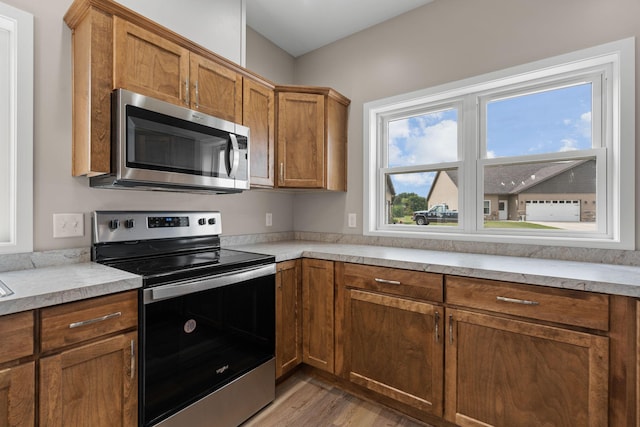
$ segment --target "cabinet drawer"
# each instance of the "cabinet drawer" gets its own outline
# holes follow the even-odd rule
[[[122,293],[80,301],[47,308],[41,311],[41,351],[47,351],[137,326],[137,291],[131,291]]]
[[[344,264],[343,284],[347,287],[371,290],[390,294],[427,300],[441,302],[443,301],[443,275],[437,274],[383,267],[379,267],[355,264]]]
[[[480,279],[446,276],[446,303],[467,307],[526,317],[540,320],[602,330],[609,330],[609,299],[607,295],[588,292],[502,282]]]
[[[0,319],[0,338],[3,342],[0,346],[0,363],[1,363],[27,356],[32,355],[34,350],[34,320],[32,311],[31,311],[2,316]]]

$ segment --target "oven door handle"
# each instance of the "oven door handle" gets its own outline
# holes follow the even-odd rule
[[[147,304],[170,298],[173,298],[193,293],[225,286],[250,280],[257,278],[275,274],[276,270],[275,263],[264,266],[247,268],[217,275],[209,277],[186,281],[151,288],[143,290],[144,300],[144,304]]]

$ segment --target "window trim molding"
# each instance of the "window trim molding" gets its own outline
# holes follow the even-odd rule
[[[15,203],[9,215],[11,226],[9,242],[0,242],[0,254],[33,252],[33,103],[34,93],[33,89],[34,71],[34,16],[29,13],[0,2],[0,15],[14,23],[14,36],[10,38],[10,44],[9,49],[15,52],[9,77],[12,81],[11,105],[11,156],[13,160],[13,166],[10,179],[10,195]]]
[[[369,102],[363,105],[363,234],[371,236],[399,237],[429,239],[584,247],[635,250],[635,41],[633,37],[601,45],[433,87]],[[400,225],[384,226],[378,223],[380,217],[378,203],[380,185],[379,162],[381,149],[376,138],[381,126],[379,116],[425,104],[445,103],[456,97],[463,97],[470,93],[491,92],[498,88],[520,85],[525,80],[538,80],[599,66],[612,63],[612,90],[611,105],[604,106],[612,113],[604,115],[616,126],[611,126],[611,144],[603,143],[614,148],[607,157],[607,169],[618,165],[616,173],[611,175],[605,203],[612,203],[611,218],[607,218],[607,235],[594,236],[557,233],[553,235],[512,235],[502,232],[495,233],[488,229],[476,227],[473,233],[450,229],[446,232],[428,231],[417,231],[410,225]],[[462,158],[466,158],[467,149],[463,147]],[[468,185],[475,177],[462,181]],[[476,199],[475,189],[471,192]]]

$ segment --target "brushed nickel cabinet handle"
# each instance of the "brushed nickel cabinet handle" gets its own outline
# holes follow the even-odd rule
[[[284,180],[284,164],[282,161],[280,164],[280,180],[282,184]]]
[[[450,315],[449,318],[449,342],[451,346],[453,343],[453,315]]]
[[[131,355],[130,364],[131,362],[130,371],[130,378],[132,381],[135,375],[135,340],[132,339],[130,343],[131,347]]]
[[[185,81],[185,97],[184,101],[187,106],[189,106],[190,101],[189,97],[190,99],[189,90],[190,92],[189,84],[189,80],[188,77]]]
[[[440,341],[439,326],[440,316],[438,311],[436,311],[435,314],[434,318],[435,324],[435,339],[436,343],[439,343]]]
[[[195,86],[195,106],[197,110],[199,107],[199,81],[196,81]]]
[[[84,326],[104,321],[121,316],[123,314],[120,312],[114,312],[101,317],[96,318],[72,323],[68,325],[70,329]]]
[[[496,299],[497,301],[504,302],[519,304],[524,305],[539,305],[539,302],[535,301],[518,299],[510,298],[509,297],[497,296]]]
[[[375,281],[379,283],[387,284],[400,285],[401,283],[400,281],[390,280],[378,278],[374,278]]]

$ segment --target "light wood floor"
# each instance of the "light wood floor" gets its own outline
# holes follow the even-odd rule
[[[356,397],[321,381],[310,377],[302,372],[298,372],[276,387],[276,400],[269,406],[242,425],[242,427],[370,427],[425,427],[426,425],[383,407]]]

